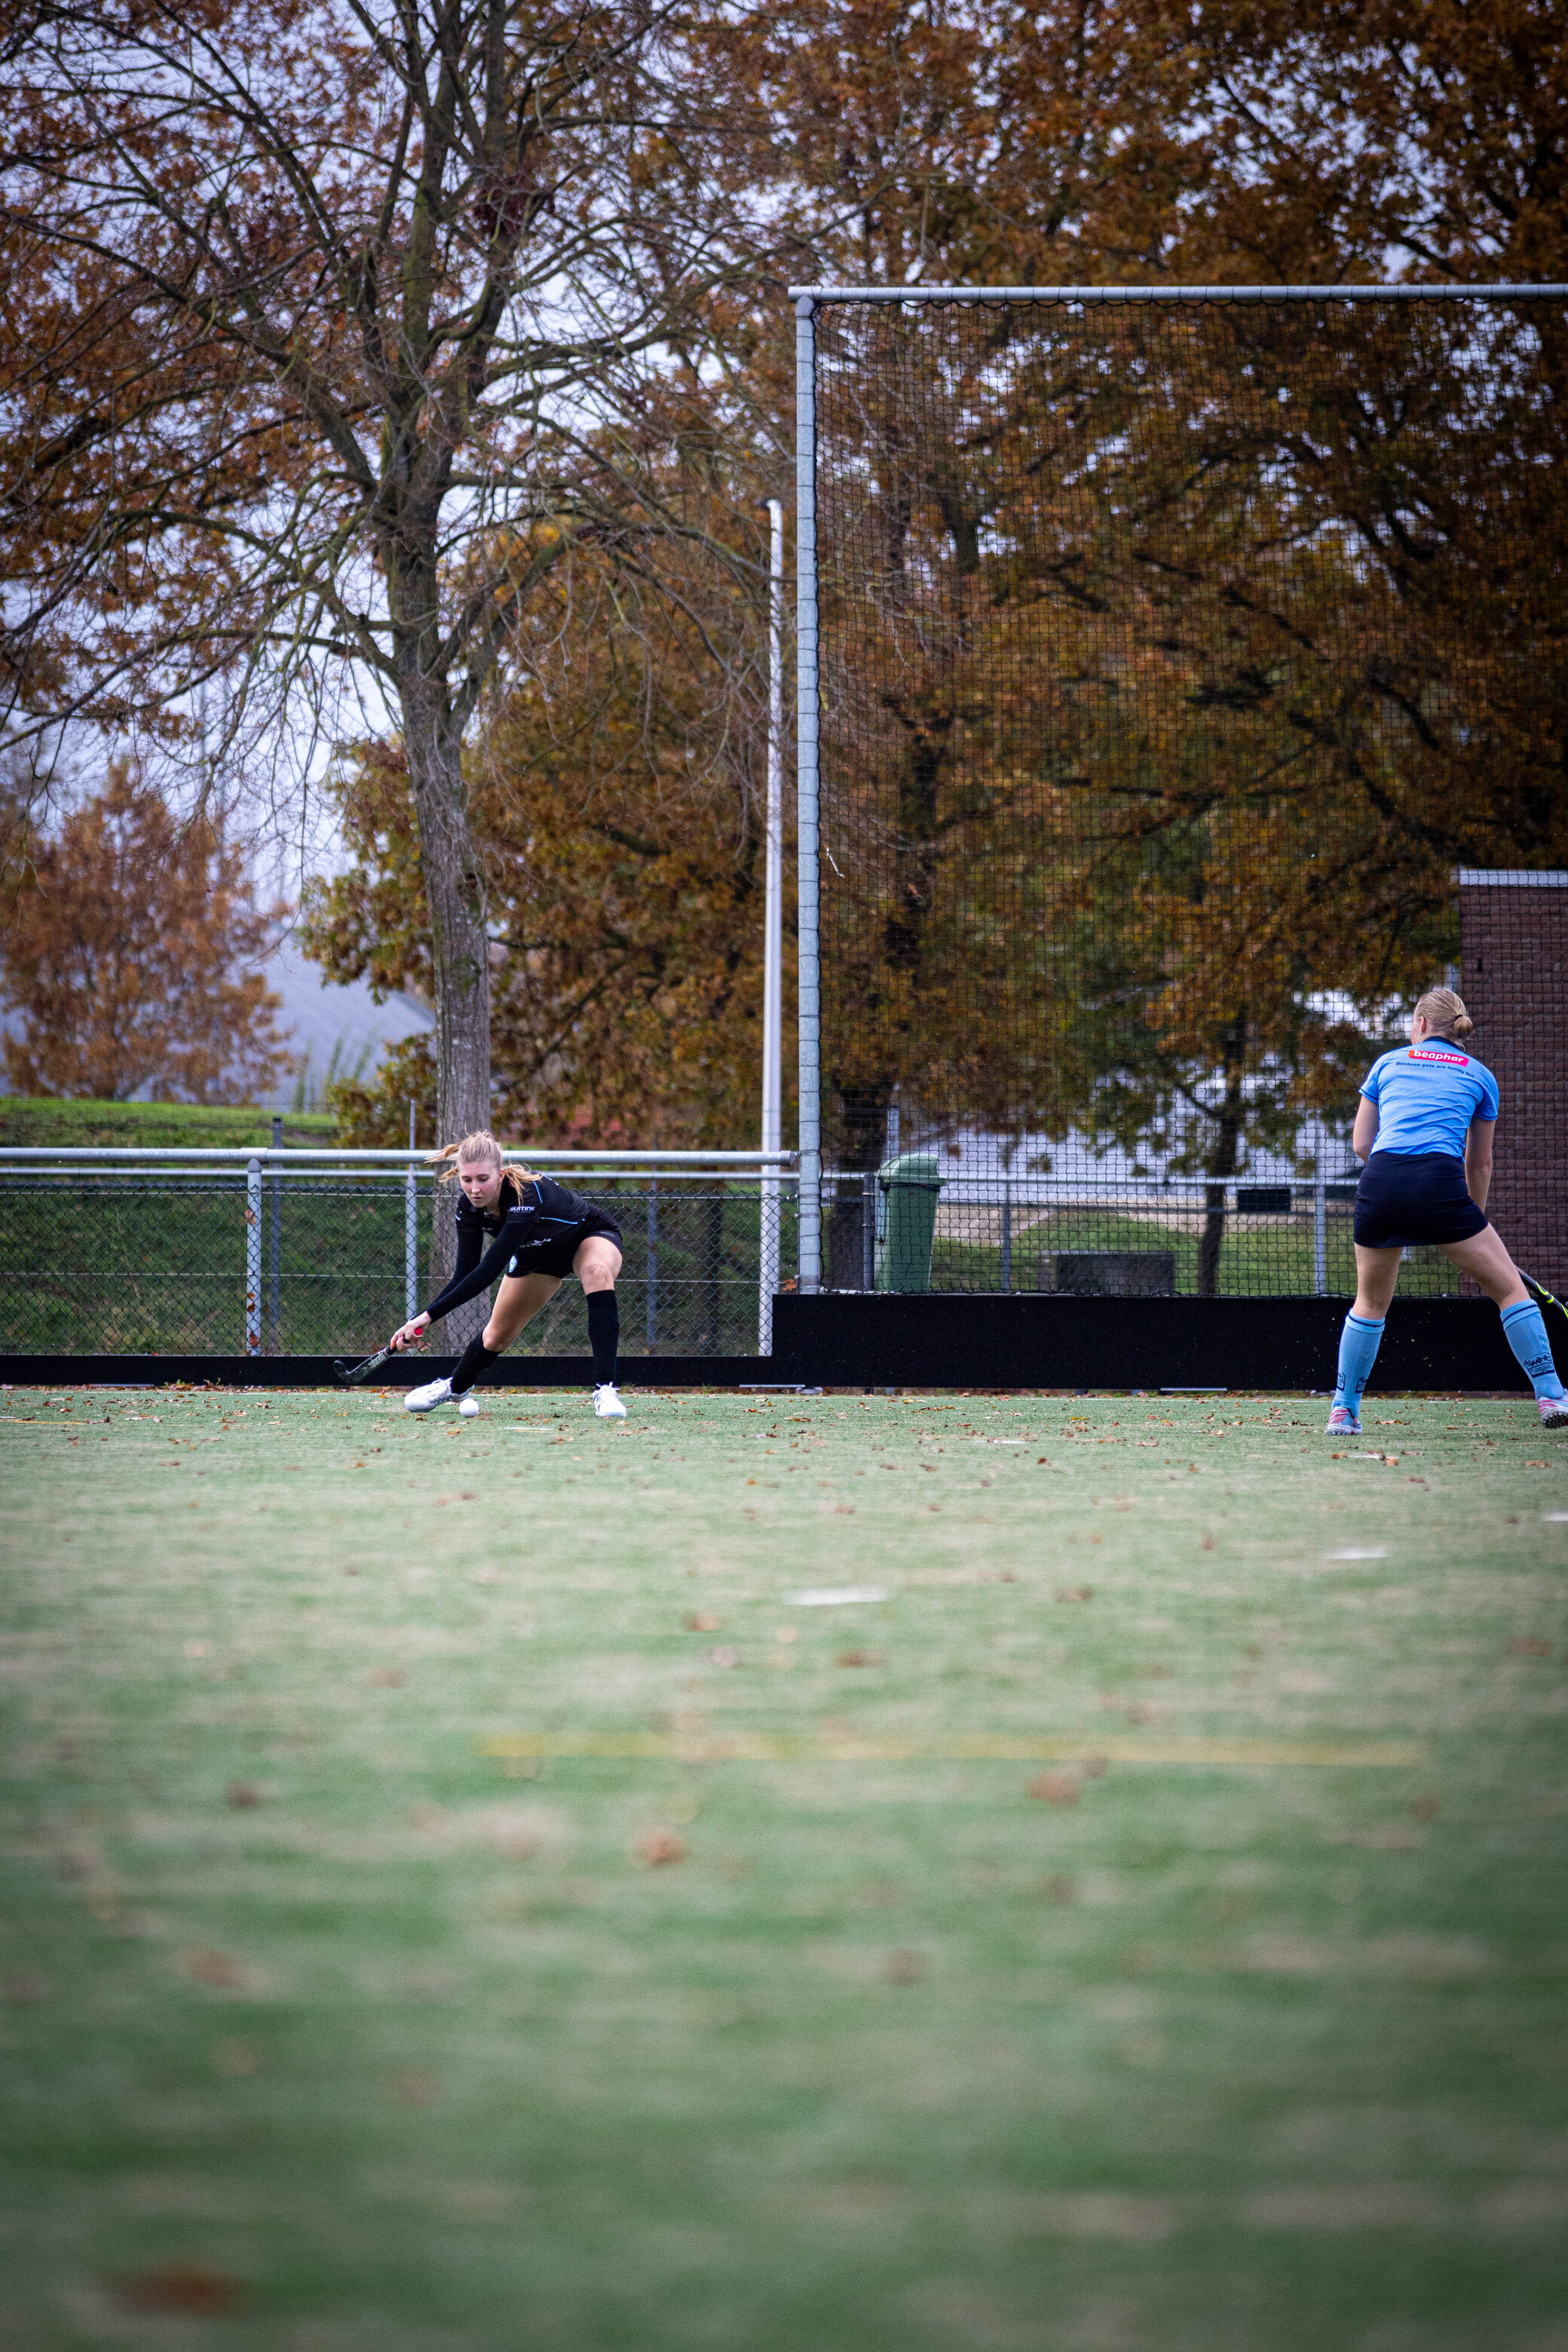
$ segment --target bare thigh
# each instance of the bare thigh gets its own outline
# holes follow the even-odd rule
[[[1500,1309],[1527,1299],[1530,1296],[1518,1270],[1496,1229],[1489,1225],[1481,1232],[1463,1241],[1441,1245],[1443,1255],[1472,1278]]]
[[[530,1273],[522,1276],[503,1277],[483,1336],[483,1345],[492,1352],[501,1351],[544,1307],[561,1286],[559,1278],[538,1273]]]
[[[613,1289],[622,1265],[622,1252],[604,1235],[590,1235],[580,1244],[574,1257],[574,1269],[585,1294]]]

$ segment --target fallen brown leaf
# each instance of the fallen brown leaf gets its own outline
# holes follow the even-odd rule
[[[855,1648],[838,1654],[835,1660],[836,1666],[843,1668],[859,1668],[878,1666],[886,1663],[886,1654]]]
[[[1431,1821],[1437,1817],[1440,1811],[1440,1799],[1436,1794],[1427,1793],[1417,1798],[1411,1803],[1410,1811],[1415,1818],[1422,1821]]]
[[[1521,1637],[1510,1641],[1508,1645],[1510,1654],[1548,1658],[1552,1653],[1552,1643],[1541,1637]]]
[[[645,1831],[636,1842],[636,1856],[647,1867],[658,1867],[678,1864],[687,1858],[689,1851],[686,1842],[670,1829],[660,1827]]]
[[[1078,1781],[1068,1774],[1046,1773],[1035,1777],[1027,1785],[1026,1792],[1030,1797],[1064,1807],[1077,1806],[1079,1794]]]
[[[42,1979],[26,1971],[12,1971],[0,1978],[0,2000],[13,2006],[34,2006],[47,1998],[47,1988]]]
[[[885,1981],[900,1985],[910,1985],[921,1981],[925,1973],[925,1965],[921,1954],[901,1948],[889,1953],[883,1963],[881,1973]]]
[[[125,2275],[115,2282],[115,2296],[124,2309],[138,2313],[209,2317],[227,2316],[238,2307],[240,2283],[229,2276],[197,2264],[174,2263],[150,2271]]]
[[[183,1957],[185,1972],[195,1981],[217,1989],[233,1989],[244,1982],[244,1971],[238,1963],[228,1955],[213,1948],[196,1947]]]
[[[236,1782],[230,1785],[226,1791],[226,1801],[230,1807],[238,1810],[250,1809],[259,1805],[263,1802],[262,1793],[250,1783]]]
[[[688,1613],[683,1621],[686,1631],[700,1633],[714,1633],[722,1629],[722,1621],[719,1616],[704,1613]]]
[[[1068,1602],[1086,1602],[1093,1597],[1093,1588],[1083,1586],[1059,1590],[1055,1596],[1058,1601]]]
[[[397,2071],[393,2077],[394,2095],[401,2104],[416,2108],[425,2108],[433,2105],[441,2094],[438,2078],[430,2070],[419,2068],[405,2068]]]

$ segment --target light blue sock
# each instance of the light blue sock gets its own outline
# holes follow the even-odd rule
[[[1521,1301],[1501,1314],[1501,1325],[1513,1353],[1530,1379],[1537,1398],[1555,1400],[1564,1397],[1563,1384],[1557,1373],[1541,1309],[1532,1301]]]
[[[1359,1417],[1361,1401],[1376,1358],[1385,1322],[1358,1317],[1353,1311],[1347,1314],[1342,1331],[1338,1362],[1337,1382],[1332,1405],[1345,1407]]]

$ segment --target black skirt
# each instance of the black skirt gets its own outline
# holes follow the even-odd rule
[[[563,1279],[571,1275],[575,1253],[586,1238],[600,1236],[607,1239],[618,1249],[625,1247],[620,1228],[604,1213],[595,1209],[561,1236],[520,1251],[510,1261],[506,1269],[509,1277],[538,1273]]]
[[[1469,1195],[1462,1159],[1447,1153],[1405,1155],[1373,1150],[1358,1181],[1354,1209],[1353,1239],[1362,1247],[1383,1248],[1440,1244],[1466,1240],[1486,1229],[1489,1221]]]

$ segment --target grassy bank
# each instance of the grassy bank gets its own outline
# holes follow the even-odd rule
[[[254,1107],[216,1107],[167,1103],[123,1103],[0,1097],[0,1145],[42,1147],[130,1146],[219,1146],[249,1147],[271,1143],[273,1112]],[[292,1147],[325,1147],[336,1139],[336,1122],[331,1115],[287,1113],[282,1118],[282,1142]]]

